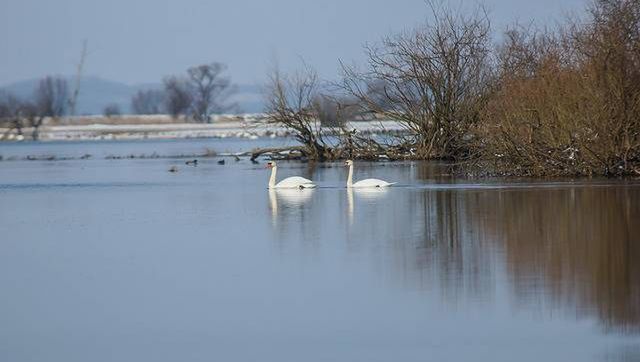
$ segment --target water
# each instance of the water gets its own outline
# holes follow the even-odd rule
[[[640,353],[640,183],[634,180],[518,181],[452,179],[440,165],[429,163],[356,163],[355,179],[373,176],[400,183],[387,191],[348,192],[342,187],[347,171],[337,163],[313,167],[307,164],[279,162],[279,178],[296,174],[317,180],[317,190],[267,192],[268,169],[245,160],[218,165],[216,159],[203,159],[198,167],[187,167],[179,159],[111,160],[95,159],[64,161],[2,161],[0,169],[0,361],[308,361],[639,361]],[[126,146],[168,154],[187,143],[147,141]],[[83,154],[85,144],[38,144],[51,153]],[[0,154],[36,154],[29,146],[0,145]],[[215,149],[241,147],[229,140],[208,142]],[[178,173],[166,172],[172,165],[179,165]]]
[[[264,138],[257,140],[231,138],[219,139],[203,139],[152,140],[114,141],[67,141],[10,143],[0,144],[0,155],[6,160],[17,160],[32,156],[36,158],[45,158],[50,155],[59,158],[80,158],[88,154],[95,159],[102,159],[114,156],[125,157],[132,156],[178,156],[197,155],[205,153],[210,149],[222,154],[249,151],[256,147],[271,147],[292,145],[296,143],[292,140],[281,138],[274,139]]]

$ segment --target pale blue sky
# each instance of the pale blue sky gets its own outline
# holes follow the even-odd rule
[[[188,66],[216,60],[227,63],[233,80],[238,83],[258,83],[263,81],[267,70],[275,61],[285,70],[295,67],[301,58],[317,69],[324,78],[336,78],[339,59],[355,63],[363,60],[362,45],[367,42],[374,42],[384,35],[415,27],[426,19],[427,11],[424,0],[283,0],[271,1],[249,0],[106,0],[100,1],[78,0],[0,0],[0,85],[48,74],[73,74],[83,39],[88,39],[90,53],[86,63],[86,74],[129,83],[157,83],[164,75],[183,72]],[[568,12],[581,12],[587,0],[539,0],[488,0],[483,3],[489,8],[495,32],[517,19],[521,22],[551,23],[560,20]]]

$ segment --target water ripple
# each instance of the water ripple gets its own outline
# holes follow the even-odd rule
[[[10,183],[0,184],[0,191],[11,190],[40,190],[61,189],[96,188],[125,188],[136,187],[134,188],[153,186],[163,186],[170,185],[166,183],[134,182],[76,182],[72,183]]]

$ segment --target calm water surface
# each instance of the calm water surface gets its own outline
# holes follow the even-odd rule
[[[441,166],[427,163],[357,163],[355,178],[376,177],[399,182],[399,186],[382,192],[348,192],[343,187],[347,171],[336,163],[314,167],[299,163],[279,163],[279,178],[296,174],[317,180],[317,190],[267,192],[268,170],[245,160],[218,166],[217,159],[204,159],[198,167],[187,167],[178,159],[135,160],[5,161],[0,163],[0,361],[626,361],[640,361],[640,182],[631,180],[553,181],[549,182],[452,179]],[[127,150],[109,143],[90,144],[94,154],[141,152],[173,153],[202,147],[201,143],[155,141],[123,144]],[[84,143],[43,144],[0,145],[0,154],[18,156],[29,154],[82,154],[88,152]],[[224,141],[199,141],[219,151],[247,146]],[[166,171],[173,164],[181,169],[175,174]]]

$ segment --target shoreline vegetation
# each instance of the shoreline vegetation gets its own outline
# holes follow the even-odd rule
[[[223,101],[233,88],[229,79],[221,75],[225,67],[218,63],[190,68],[187,77],[167,77],[163,94],[139,94],[133,104],[136,109],[157,113],[160,107],[149,102],[164,100],[167,116],[119,116],[114,111],[98,122],[80,117],[61,118],[60,97],[44,97],[47,112],[39,113],[30,107],[0,109],[0,129],[4,137],[22,137],[21,121],[26,119],[24,131],[30,127],[34,139],[60,139],[113,137],[166,138],[195,137],[294,137],[300,144],[296,146],[253,151],[251,159],[266,154],[281,158],[326,161],[343,159],[392,160],[443,160],[455,165],[456,171],[468,175],[539,176],[640,176],[640,0],[592,0],[578,17],[567,17],[554,27],[538,28],[514,24],[497,36],[491,26],[490,15],[482,6],[453,10],[440,3],[427,2],[428,21],[412,30],[388,36],[377,43],[365,46],[366,62],[360,65],[341,64],[341,80],[332,82],[323,81],[307,64],[298,72],[284,73],[274,68],[264,89],[266,104],[265,114],[238,116],[215,116],[219,111],[233,109]],[[39,86],[45,96],[65,87],[50,79]]]
[[[386,37],[376,44],[365,46],[368,62],[363,66],[342,64],[342,81],[330,84],[320,81],[310,66],[290,75],[273,70],[267,90],[268,103],[267,112],[274,122],[295,130],[295,136],[304,147],[304,157],[320,160],[347,158],[375,159],[383,154],[389,159],[433,159],[451,161],[462,173],[474,175],[557,176],[613,176],[640,175],[640,0],[593,0],[579,18],[568,18],[553,28],[537,29],[532,26],[513,25],[505,30],[497,44],[493,39],[489,15],[481,5],[472,11],[454,10],[433,2],[427,3],[431,15],[425,24],[413,30]],[[323,124],[339,124],[363,114],[371,114],[400,123],[409,133],[385,143],[346,130],[339,139],[326,140],[321,131]]]

